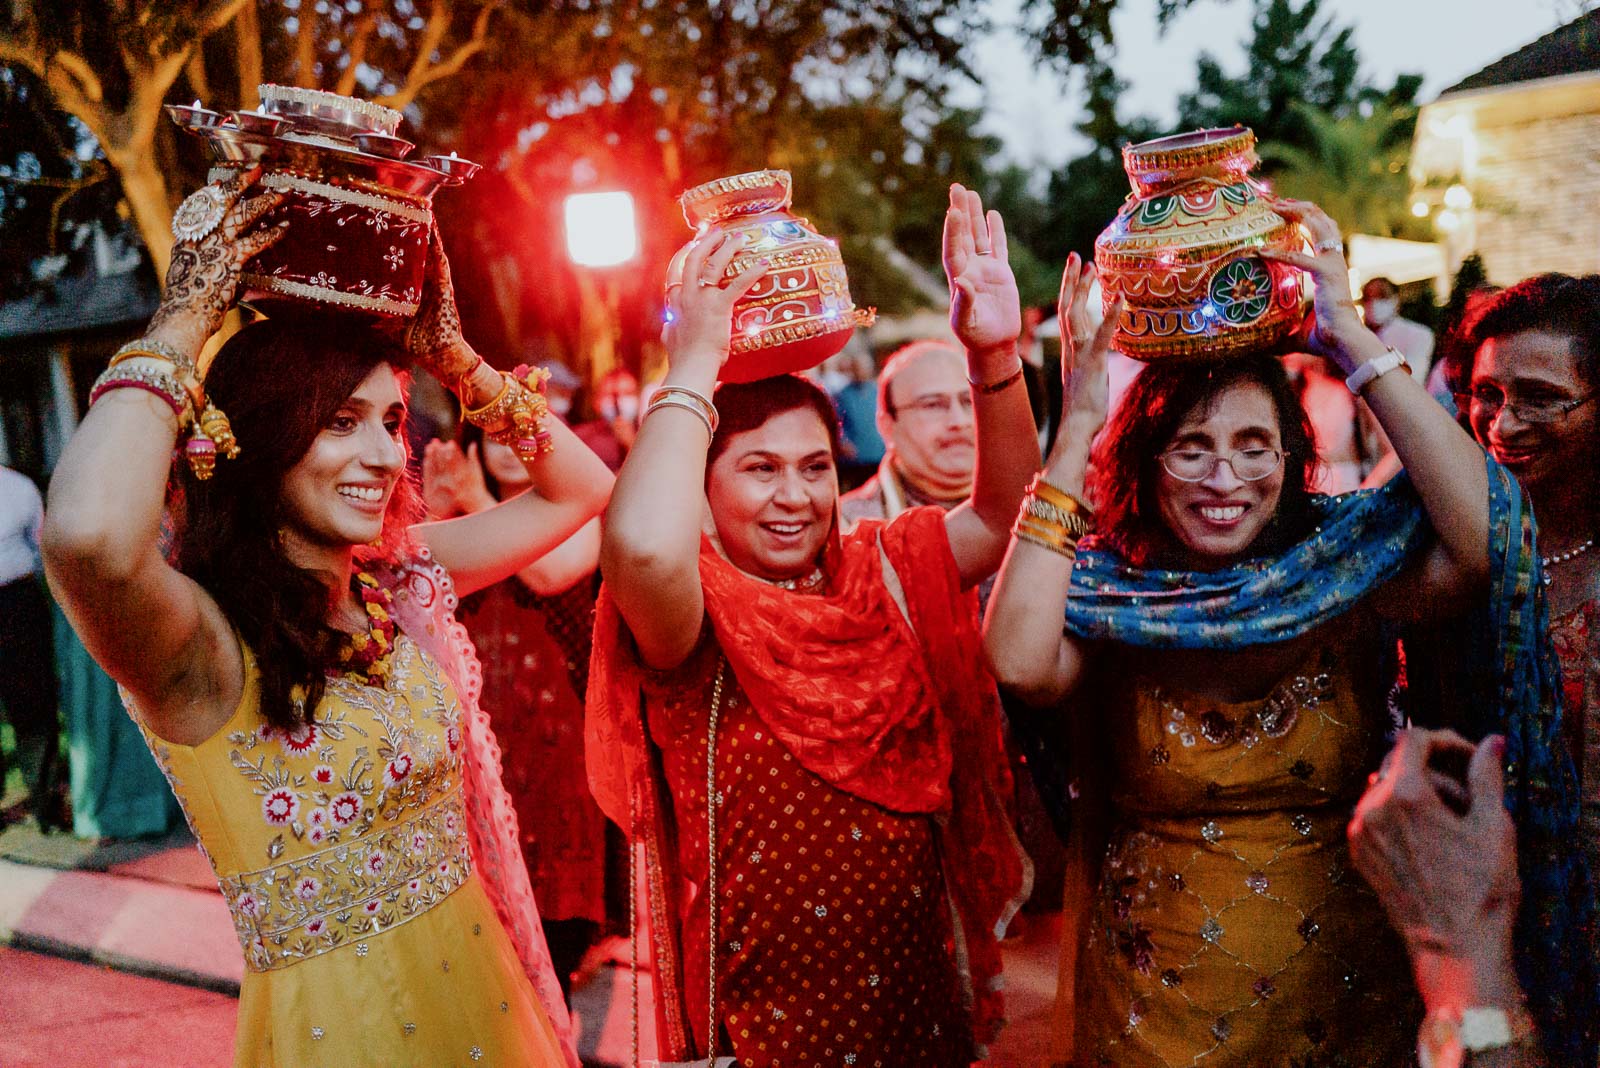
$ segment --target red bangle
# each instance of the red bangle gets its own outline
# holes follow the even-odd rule
[[[151,383],[124,378],[110,381],[100,385],[92,391],[89,400],[91,406],[105,394],[119,388],[132,388],[142,390],[163,400],[172,410],[174,415],[181,421],[183,416],[183,408],[166,391]]]

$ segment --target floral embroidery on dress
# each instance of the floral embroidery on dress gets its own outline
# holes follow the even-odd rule
[[[443,671],[407,640],[396,648],[397,670],[409,679],[405,695],[330,677],[327,691],[338,699],[324,702],[314,717],[288,732],[266,725],[254,730],[229,733],[231,765],[252,782],[261,798],[263,820],[316,847],[367,834],[380,813],[388,820],[403,809],[426,806],[439,791],[451,787],[459,773],[457,715]],[[346,767],[337,769],[334,743],[350,736],[371,737],[360,721],[376,725],[379,735],[371,746],[358,746]],[[279,860],[285,844],[281,834],[267,846],[267,860]],[[441,746],[424,728],[431,721],[444,727],[445,745]]]
[[[462,831],[460,796],[451,794],[410,820],[374,832],[356,844],[333,846],[276,866],[221,879],[219,885],[232,913],[248,966],[255,971],[271,970],[341,947],[356,937],[377,934],[425,912],[463,884],[472,871],[467,841]]]

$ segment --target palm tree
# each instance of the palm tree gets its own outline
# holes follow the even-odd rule
[[[1267,143],[1259,148],[1268,177],[1279,194],[1316,202],[1338,222],[1344,232],[1424,240],[1432,239],[1425,222],[1410,214],[1410,180],[1407,167],[1415,109],[1374,100],[1355,113],[1339,117],[1298,102],[1290,105],[1308,135],[1304,144]]]

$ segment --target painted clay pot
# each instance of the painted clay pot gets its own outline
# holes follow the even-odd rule
[[[718,179],[687,190],[679,199],[685,218],[698,237],[710,232],[747,236],[747,244],[724,271],[723,282],[729,281],[761,257],[772,261],[768,272],[734,307],[730,355],[719,376],[722,381],[743,382],[813,368],[843,348],[855,328],[872,325],[876,311],[856,308],[850,297],[845,267],[836,242],[819,234],[808,221],[791,213],[791,177],[785,170],[765,170]],[[667,288],[681,283],[687,245],[674,256],[667,273]]]
[[[168,107],[170,118],[205,141],[215,160],[207,180],[222,179],[258,163],[264,169],[258,186],[283,194],[285,201],[266,216],[263,224],[290,223],[282,239],[244,265],[241,298],[252,304],[305,303],[389,317],[411,317],[419,308],[432,219],[432,196],[441,187],[460,184],[477,166],[453,157],[430,156],[420,163],[404,159],[413,146],[395,135],[402,114],[378,104],[317,90],[262,84],[260,110],[222,114],[199,107]]]
[[[1259,257],[1259,249],[1306,250],[1302,229],[1274,212],[1262,198],[1265,187],[1250,174],[1258,162],[1253,132],[1239,126],[1193,132],[1125,146],[1122,158],[1134,192],[1095,243],[1095,261],[1107,310],[1119,294],[1126,302],[1112,343],[1120,352],[1140,360],[1215,360],[1274,349],[1286,341],[1302,323],[1309,301],[1309,287],[1299,272]]]

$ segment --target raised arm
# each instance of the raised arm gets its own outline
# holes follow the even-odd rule
[[[272,192],[246,199],[244,193],[260,174],[254,169],[197,192],[180,211],[221,207],[222,221],[205,237],[180,239],[175,247],[162,301],[138,347],[150,351],[119,364],[123,377],[141,372],[153,389],[126,387],[103,389],[68,443],[52,479],[42,545],[47,574],[54,593],[88,650],[109,674],[133,694],[151,730],[173,742],[197,742],[211,735],[231,715],[242,688],[242,666],[229,624],[209,594],[167,564],[157,544],[167,483],[184,403],[160,395],[165,383],[191,376],[203,343],[215,332],[233,298],[241,265],[282,235],[281,229],[252,230],[255,221],[282,199]]]
[[[951,325],[966,351],[974,398],[977,446],[973,491],[969,500],[947,514],[946,525],[952,551],[965,585],[973,585],[993,574],[1001,560],[1026,483],[1040,463],[1038,442],[1017,348],[1022,325],[1016,281],[1008,261],[1008,247],[1003,222],[997,211],[984,212],[979,194],[956,184],[951,187],[943,241],[943,258],[951,293]]]
[[[600,559],[603,576],[646,664],[661,670],[677,666],[693,651],[701,628],[705,604],[697,566],[705,507],[705,477],[710,434],[700,416],[686,407],[664,405],[651,409],[622,468],[605,517]],[[743,243],[741,238],[701,237],[685,256],[682,287],[676,287],[669,301],[668,324],[664,332],[670,366],[661,388],[677,387],[710,399],[730,346],[732,305],[766,272],[765,263],[753,265],[724,287],[716,283]]]
[[[984,625],[984,648],[999,684],[1030,703],[1042,706],[1052,704],[1072,690],[1082,677],[1087,649],[1083,642],[1065,633],[1063,618],[1075,553],[1013,536],[989,600]],[[1068,256],[1058,303],[1058,320],[1063,335],[1063,425],[1040,477],[1051,486],[1082,501],[1092,441],[1106,419],[1109,392],[1107,356],[1118,315],[1115,307],[1093,331],[1087,305],[1094,280],[1094,266],[1084,267],[1076,252]]]
[[[418,525],[415,533],[450,574],[459,594],[465,595],[515,575],[564,541],[604,508],[614,480],[605,464],[559,420],[546,414],[541,429],[549,435],[551,449],[523,459],[532,483],[529,490],[487,509],[453,519]],[[477,419],[491,434],[509,423],[494,401],[524,387],[512,377],[490,367],[462,336],[448,261],[438,229],[433,230],[423,304],[407,333],[407,347],[423,366],[461,397],[469,419]]]
[[[1488,486],[1484,454],[1471,438],[1411,374],[1386,372],[1370,379],[1359,391],[1387,435],[1418,491],[1437,538],[1423,559],[1380,592],[1374,603],[1384,614],[1405,619],[1424,619],[1451,611],[1461,598],[1483,588],[1488,576]],[[1389,351],[1357,316],[1337,224],[1315,205],[1303,201],[1273,200],[1274,210],[1304,226],[1315,248],[1314,254],[1263,249],[1261,255],[1307,271],[1315,282],[1316,347],[1336,361],[1347,377],[1364,365],[1389,357]]]
[[[423,495],[432,520],[439,522],[496,508],[499,503],[487,488],[478,443],[471,443],[464,453],[456,442],[435,440],[427,443],[422,468]],[[532,591],[542,596],[551,596],[566,591],[597,569],[600,541],[600,524],[597,518],[587,522],[563,542],[517,572],[518,579]]]

